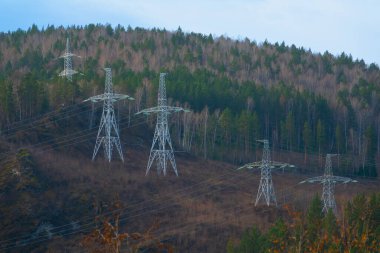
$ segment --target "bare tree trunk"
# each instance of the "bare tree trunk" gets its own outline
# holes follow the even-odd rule
[[[362,149],[362,142],[361,144],[362,140],[362,117],[360,114],[359,118],[359,122],[358,137],[358,150],[360,156]]]
[[[208,110],[207,105],[204,112],[204,135],[203,133],[204,137],[203,139],[204,153],[204,159],[207,159],[207,128],[208,114]]]
[[[195,126],[195,125],[194,122],[191,128],[192,129],[189,141],[188,147],[188,151],[190,151],[192,146],[193,136],[194,138]]]
[[[352,128],[350,130],[351,139],[352,151],[352,156],[354,159],[355,149],[354,134],[354,132]],[[352,166],[352,174],[354,174],[354,166]]]
[[[378,117],[378,122],[377,127],[378,125],[377,141],[377,152],[379,156],[380,152],[380,117]]]
[[[367,144],[366,142],[363,146],[363,149],[361,157],[362,161],[362,168],[363,176],[366,176],[365,171],[366,154],[367,152]]]
[[[214,114],[216,118],[216,120],[213,134],[212,147],[212,151],[214,154],[215,150],[216,135],[219,122],[219,111],[215,111],[217,112],[214,112]]]
[[[144,87],[140,87],[136,90],[135,95],[135,105],[137,113],[139,111],[140,111],[141,106],[142,98],[144,91]]]
[[[348,143],[347,128],[347,112],[348,111],[344,110],[344,127],[345,143],[345,150],[347,153],[348,149]]]
[[[129,100],[128,102],[128,128],[130,126],[131,116],[131,105]],[[124,103],[125,105],[125,100]]]
[[[94,104],[92,101],[91,104],[92,110],[90,116],[89,129],[92,129],[93,125],[94,113],[95,107],[94,109]]]

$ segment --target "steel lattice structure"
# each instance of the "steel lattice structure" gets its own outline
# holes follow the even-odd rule
[[[115,146],[119,154],[122,161],[124,161],[121,145],[120,143],[119,130],[116,119],[113,103],[119,100],[126,99],[133,100],[133,98],[127,95],[119,94],[114,93],[113,88],[111,68],[105,68],[106,73],[105,84],[105,93],[100,95],[93,96],[83,102],[89,101],[96,102],[103,101],[103,110],[96,141],[95,147],[93,153],[92,160],[94,160],[99,149],[102,143],[104,147],[105,156],[110,163],[112,156],[113,146]]]
[[[329,209],[332,209],[336,214],[336,203],[334,195],[335,185],[340,182],[345,183],[353,182],[357,182],[357,181],[347,177],[333,176],[332,170],[332,166],[331,157],[336,156],[336,154],[327,154],[326,157],[325,171],[323,176],[320,176],[312,178],[307,179],[299,183],[307,183],[305,182],[311,183],[320,182],[323,186],[322,201],[323,199],[323,212],[327,213]]]
[[[59,76],[63,76],[67,78],[71,83],[72,79],[72,76],[78,72],[72,69],[72,57],[75,56],[80,57],[70,52],[69,39],[68,37],[66,41],[66,46],[65,53],[61,56],[59,57],[64,59],[64,69],[59,75]]]
[[[178,176],[178,173],[175,161],[174,154],[169,131],[168,122],[168,116],[170,113],[181,112],[189,112],[181,107],[176,107],[168,106],[167,103],[166,91],[165,78],[166,73],[160,73],[159,87],[158,94],[158,106],[146,109],[145,109],[135,114],[140,114],[142,113],[148,115],[153,113],[157,113],[157,121],[156,125],[152,144],[149,157],[146,173],[147,176],[153,163],[157,158],[157,171],[159,175],[162,172],[166,176],[167,170],[167,160],[169,160],[171,164],[176,175]]]
[[[258,142],[262,142],[264,145],[262,159],[263,160],[259,162],[255,162],[246,164],[238,169],[245,169],[243,168],[252,169],[257,168],[261,170],[261,175],[260,182],[256,199],[255,206],[259,203],[260,198],[263,196],[268,207],[272,203],[277,206],[277,203],[271,173],[272,169],[281,169],[287,167],[296,167],[293,165],[279,162],[271,161],[269,145],[269,140],[258,140]]]

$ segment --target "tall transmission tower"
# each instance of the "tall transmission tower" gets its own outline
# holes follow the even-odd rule
[[[148,174],[153,163],[157,158],[157,171],[159,175],[162,172],[165,176],[167,172],[167,160],[169,160],[173,168],[176,175],[178,176],[178,173],[175,161],[174,154],[169,131],[168,122],[168,114],[176,112],[190,112],[180,107],[172,107],[167,105],[166,89],[165,82],[165,77],[166,73],[160,73],[159,87],[158,94],[158,106],[146,109],[145,109],[135,114],[140,114],[142,113],[148,115],[153,113],[157,113],[157,121],[156,125],[152,144],[146,172],[146,176]]]
[[[111,68],[105,68],[106,75],[105,82],[105,90],[104,94],[99,95],[91,97],[83,102],[90,101],[95,102],[103,101],[103,110],[96,141],[95,147],[93,153],[92,160],[94,160],[99,149],[102,143],[104,147],[105,156],[110,163],[112,156],[113,146],[115,146],[119,154],[122,161],[124,161],[121,145],[120,143],[119,130],[115,115],[113,103],[119,100],[126,99],[133,100],[133,98],[127,95],[119,94],[114,93],[113,88]]]
[[[354,182],[358,182],[355,180],[353,180],[347,177],[345,177],[333,176],[332,170],[332,166],[331,157],[333,157],[337,155],[335,154],[327,154],[326,157],[325,171],[323,176],[320,176],[312,178],[307,179],[299,183],[307,183],[305,182],[311,183],[320,182],[323,186],[322,201],[323,199],[323,212],[327,213],[328,210],[331,209],[336,213],[336,203],[335,199],[334,194],[335,185],[340,182],[345,183]]]
[[[261,177],[255,204],[256,207],[259,202],[260,198],[263,196],[268,207],[272,203],[277,206],[277,203],[271,173],[272,169],[281,169],[287,167],[296,167],[290,164],[271,161],[269,145],[269,140],[258,140],[258,142],[262,142],[264,145],[262,159],[262,161],[258,162],[248,163],[237,169],[245,169],[243,168],[252,169],[257,168],[261,170]]]
[[[69,38],[67,38],[66,42],[66,46],[65,53],[61,56],[59,57],[64,59],[64,70],[58,75],[61,76],[66,77],[71,83],[72,79],[72,76],[78,72],[72,69],[72,57],[75,56],[80,57],[70,52]]]

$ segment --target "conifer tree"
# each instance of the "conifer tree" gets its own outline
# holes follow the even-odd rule
[[[322,226],[323,212],[322,213],[323,205],[323,204],[320,198],[317,193],[313,198],[306,215],[306,239],[308,243],[308,245],[314,246],[321,234],[320,234]]]
[[[309,148],[310,150],[311,142],[311,130],[307,121],[305,121],[303,129],[303,133],[304,151],[304,160],[305,164],[307,160],[307,153]]]

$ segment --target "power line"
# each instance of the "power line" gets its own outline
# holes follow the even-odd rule
[[[345,183],[356,182],[358,181],[345,177],[343,177],[333,176],[332,169],[331,161],[331,157],[336,156],[335,154],[327,154],[326,159],[325,171],[323,176],[311,178],[305,180],[299,183],[303,183],[307,182],[310,183],[321,182],[323,185],[323,191],[322,195],[323,205],[323,210],[326,214],[330,208],[331,209],[336,213],[336,203],[334,195],[334,192],[335,184],[340,182]]]
[[[159,198],[154,198],[149,200],[145,200],[141,203],[137,203],[136,205],[140,205],[146,202],[147,202],[151,201],[155,199],[159,200],[164,198],[165,202],[159,201],[158,205],[161,205],[166,202],[170,202],[170,204],[159,207],[153,209],[149,207],[147,207],[135,211],[135,215],[129,215],[125,217],[121,216],[120,220],[124,220],[128,219],[135,218],[144,214],[143,210],[148,209],[148,211],[144,213],[150,213],[159,211],[174,205],[172,201],[168,200],[168,197],[173,199],[173,200],[177,199],[178,200],[183,198],[183,196],[179,196],[175,198],[172,197],[172,194],[171,194],[167,196],[163,196]],[[209,178],[204,181],[197,183],[196,184],[189,187],[185,187],[185,188],[180,190],[179,192],[183,192],[183,194],[188,195],[195,193],[203,189],[204,188],[199,186],[203,185],[208,188],[213,187],[212,183],[210,186],[210,181],[217,178],[221,178],[224,176],[228,176],[227,178],[231,178],[232,171],[228,171],[228,172],[213,178]],[[54,234],[63,233],[72,229],[65,229],[61,231],[55,231],[53,230],[57,228],[53,228],[52,232],[54,232]],[[128,208],[122,208],[124,209],[120,209],[112,211],[108,214],[114,213],[118,211],[126,210]],[[89,223],[81,226],[85,226],[93,224],[93,221]],[[0,244],[3,244],[7,241],[1,241]],[[234,176],[239,176],[235,172]],[[197,194],[198,195],[202,194],[203,195],[202,191],[201,193]],[[62,227],[69,226],[70,225],[66,225]],[[78,231],[76,232],[81,232],[82,230]],[[12,240],[13,239],[9,239],[8,241]],[[44,242],[45,240],[47,238],[44,238]],[[62,235],[66,235],[68,234],[64,234]]]
[[[65,53],[61,56],[59,57],[64,59],[64,70],[58,75],[61,76],[66,77],[71,83],[72,81],[72,76],[78,72],[72,69],[72,57],[77,55],[70,52],[69,38],[67,38],[66,43],[66,48]]]
[[[245,168],[250,169],[257,168],[261,170],[261,175],[260,182],[256,199],[255,204],[256,207],[261,197],[263,196],[268,207],[272,203],[277,206],[277,202],[274,190],[271,171],[272,169],[277,168],[293,167],[295,166],[285,163],[275,162],[271,160],[270,155],[269,144],[268,140],[258,140],[264,144],[263,153],[261,162],[255,162],[244,165],[237,169],[241,169]]]
[[[183,194],[191,194],[202,189],[199,186],[207,183],[207,187],[212,187],[213,185],[209,183],[207,182],[209,182],[215,179],[225,177],[223,176],[228,176],[227,179],[232,179],[230,178],[237,177],[243,177],[243,176],[233,172],[236,172],[233,170],[230,171],[227,171],[227,172],[221,175],[219,175],[215,177],[209,178],[206,180],[186,188],[185,188],[180,191],[185,193]],[[167,196],[160,197],[168,202],[171,202],[166,199],[169,197],[170,199],[171,195]],[[195,190],[191,191],[189,190],[195,187],[197,187]],[[181,196],[177,197],[176,198],[176,199],[180,199],[183,197]],[[139,213],[140,215],[142,214],[140,209]],[[146,202],[150,200],[146,200],[142,202]],[[116,211],[112,211],[111,213],[118,211],[117,209]],[[160,201],[160,205],[161,204],[164,202]],[[172,202],[169,206],[173,205]],[[122,210],[124,209],[120,209],[118,210]],[[136,203],[139,204],[141,203]],[[146,209],[148,208],[143,208]],[[161,207],[160,210],[162,209]],[[232,177],[231,176],[232,173]]]
[[[157,113],[157,121],[156,125],[152,144],[147,167],[146,174],[148,174],[153,163],[157,158],[157,170],[158,174],[163,173],[165,176],[167,172],[167,160],[169,160],[171,164],[176,175],[178,176],[178,173],[176,165],[169,131],[168,122],[168,115],[171,113],[183,111],[186,112],[188,111],[180,107],[176,107],[168,106],[167,102],[165,80],[166,73],[160,73],[159,87],[158,96],[158,103],[157,107],[153,107],[148,109],[143,110],[135,114],[142,113],[148,115],[153,113]]]
[[[105,86],[105,90],[104,94],[95,96],[83,101],[85,102],[88,101],[96,102],[103,101],[103,110],[98,132],[93,154],[92,159],[93,161],[102,143],[103,144],[105,154],[107,161],[111,163],[113,146],[115,146],[117,150],[122,161],[124,162],[124,156],[123,158],[122,148],[120,144],[119,129],[114,111],[113,103],[120,100],[126,99],[133,100],[133,98],[127,95],[119,94],[114,93],[113,87],[112,78],[111,68],[105,68],[106,73]]]
[[[148,213],[152,213],[154,212],[152,208],[150,207],[146,207],[146,208],[135,211],[135,212],[139,214],[133,215],[128,214],[130,215],[124,217],[120,216],[123,221],[140,216],[147,213],[147,212],[141,212],[141,211],[149,208]],[[67,229],[60,232],[56,232],[53,234],[63,233],[62,236],[70,235],[73,234],[86,231],[92,228],[87,226],[87,225],[83,225],[82,228],[84,227],[86,228],[79,231],[71,232],[64,232],[71,229]],[[168,200],[166,201],[171,203],[168,205],[153,209],[156,211],[162,210],[169,207],[174,205],[171,200],[167,199]],[[190,189],[195,187],[198,186],[195,191],[189,192],[189,188],[183,189],[186,193],[190,194],[193,192],[195,192],[200,189],[198,184],[190,186]],[[48,238],[41,238],[41,240],[32,242],[32,243],[36,243],[49,240]],[[210,191],[209,190],[206,192],[215,192],[220,190],[223,188],[217,189],[219,188],[214,188],[214,189]],[[231,176],[226,179],[230,179],[240,174],[238,174],[234,173],[231,178]],[[210,178],[205,181],[200,183],[205,183],[210,180],[216,178]],[[294,186],[290,186],[279,192],[282,192]],[[246,175],[240,175],[241,178],[244,179],[246,178]],[[227,175],[233,173],[233,171],[229,172],[231,173],[228,172],[223,175]],[[175,199],[179,199],[183,198],[183,196],[179,196]],[[213,186],[208,183],[207,185],[210,187]],[[125,209],[118,209],[121,210],[127,210]],[[164,195],[162,198],[166,198]],[[159,204],[162,204],[161,200]],[[113,213],[117,211],[115,211],[110,212]],[[197,195],[201,194],[204,195],[201,193],[197,194]],[[220,175],[217,177],[221,177]],[[170,197],[171,195],[167,196]],[[92,222],[90,225],[93,224]]]

